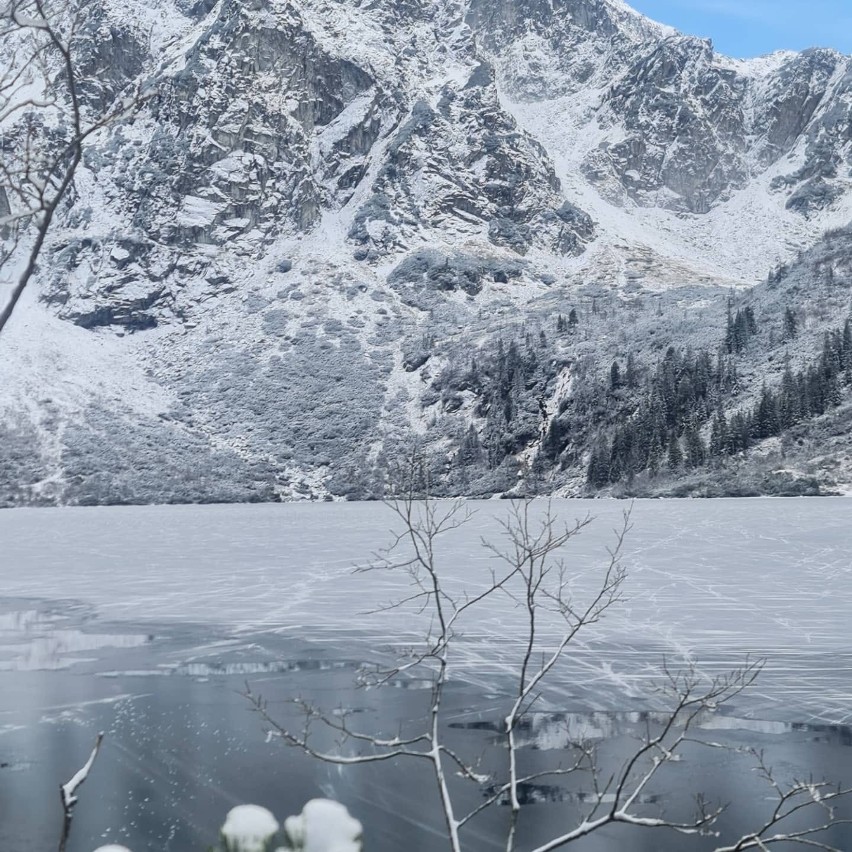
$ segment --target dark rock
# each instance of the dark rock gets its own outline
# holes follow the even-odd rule
[[[520,277],[525,267],[524,262],[493,257],[482,257],[460,253],[449,255],[429,248],[409,255],[388,275],[388,282],[392,287],[403,284],[420,285],[432,290],[449,292],[459,290],[474,296],[481,291],[485,279],[509,281]]]
[[[430,353],[420,350],[415,352],[411,352],[404,355],[403,360],[403,367],[406,372],[414,372],[424,365],[430,359]]]
[[[532,236],[530,226],[522,223],[518,224],[507,218],[494,218],[489,224],[489,241],[496,245],[506,247],[522,255],[526,254],[532,242]]]
[[[843,187],[831,184],[822,178],[818,177],[805,182],[791,195],[786,204],[787,209],[795,211],[807,218],[813,213],[824,209],[844,195]]]

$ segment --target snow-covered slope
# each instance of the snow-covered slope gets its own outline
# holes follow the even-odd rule
[[[469,425],[484,439],[488,406],[471,386],[451,401],[436,398],[437,378],[503,337],[550,329],[556,314],[603,297],[665,299],[665,305],[722,304],[723,287],[749,288],[852,216],[852,59],[824,49],[737,62],[715,54],[710,44],[649,21],[618,0],[163,0],[133,5],[101,0],[87,5],[77,50],[87,108],[95,112],[144,78],[159,94],[141,113],[94,136],[32,292],[1,341],[8,498],[100,502],[369,494],[390,460],[415,439],[439,457],[453,458]],[[572,388],[564,371],[592,345],[604,368],[621,351],[605,342],[610,329],[547,354],[554,361],[541,410],[552,413]],[[536,456],[535,428],[523,444],[502,449],[521,463]],[[685,328],[670,343],[695,345]],[[2,273],[7,288],[15,271],[9,263]]]

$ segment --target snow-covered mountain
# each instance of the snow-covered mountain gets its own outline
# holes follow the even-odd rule
[[[748,404],[787,354],[803,368],[849,314],[846,240],[821,236],[852,221],[852,57],[820,49],[740,61],[717,55],[709,42],[679,34],[612,0],[154,0],[147,3],[87,2],[76,50],[86,108],[95,113],[144,80],[159,93],[140,113],[93,136],[35,282],[0,339],[5,493],[8,501],[117,502],[375,495],[394,460],[413,445],[431,461],[438,490],[483,494],[509,491],[536,469],[537,489],[582,492],[591,450],[636,408],[666,346],[716,351],[724,340],[727,306],[757,308],[755,339],[739,358],[741,383],[711,401],[730,414]],[[592,393],[629,354],[639,379],[573,429],[574,444],[563,435],[575,395]],[[781,327],[787,306],[798,316],[795,339]],[[697,412],[694,427],[709,439],[709,413]],[[819,272],[833,249],[831,290]],[[506,367],[514,342],[525,368]],[[17,267],[7,263],[2,286],[8,287]],[[684,422],[669,424],[681,440]]]

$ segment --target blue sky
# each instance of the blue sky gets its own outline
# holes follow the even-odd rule
[[[711,38],[718,52],[737,57],[753,57],[781,49],[799,50],[814,46],[833,47],[845,53],[852,53],[852,0],[626,0],[637,10],[654,19],[690,34]]]

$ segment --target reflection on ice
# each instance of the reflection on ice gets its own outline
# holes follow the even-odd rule
[[[277,660],[262,662],[238,661],[219,661],[206,663],[198,662],[171,664],[165,664],[156,669],[138,670],[107,671],[98,673],[99,677],[113,678],[127,677],[187,676],[197,678],[208,678],[218,676],[242,676],[304,672],[327,672],[345,669],[357,669],[359,664],[355,662],[309,659],[299,660]]]
[[[606,805],[615,803],[615,794],[607,793],[597,793],[585,791],[572,791],[558,785],[553,785],[530,783],[520,783],[518,787],[518,800],[521,805],[556,803],[594,804]],[[635,800],[637,804],[658,804],[661,800],[661,796],[654,794],[638,795]],[[486,797],[493,796],[500,788],[496,786],[484,788],[483,792]],[[510,803],[510,798],[507,792],[498,798],[498,803],[507,807]]]
[[[88,658],[79,656],[106,648],[133,648],[142,646],[151,641],[152,637],[145,634],[92,632],[83,630],[73,624],[72,619],[79,618],[82,607],[70,605],[0,611],[0,671],[28,671],[65,669]]]
[[[664,724],[669,717],[664,713],[649,711],[625,712],[555,713],[532,713],[518,726],[517,741],[520,747],[541,751],[566,750],[579,745],[634,735]],[[852,726],[831,724],[774,721],[740,717],[735,715],[709,712],[698,717],[693,723],[693,729],[703,731],[719,731],[780,737],[793,734],[804,734],[806,741],[828,743],[843,747],[852,747]],[[486,731],[493,735],[493,742],[501,739],[501,724],[495,721],[478,721],[462,723],[451,723],[451,728]]]
[[[433,688],[434,684],[432,680],[427,678],[405,677],[399,677],[390,681],[389,685],[394,688],[408,690],[429,690]]]
[[[32,768],[32,763],[28,762],[18,762],[0,761],[0,770],[11,772],[21,772],[26,771]]]

